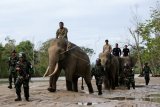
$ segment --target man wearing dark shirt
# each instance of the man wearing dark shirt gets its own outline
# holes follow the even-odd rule
[[[112,52],[112,54],[115,56],[119,56],[117,57],[121,56],[121,50],[118,46],[118,43],[116,43],[116,45]]]
[[[125,48],[123,50],[123,56],[128,56],[130,52],[128,48],[127,49],[127,45],[125,45]]]

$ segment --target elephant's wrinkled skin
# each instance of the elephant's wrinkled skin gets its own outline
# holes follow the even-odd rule
[[[115,86],[118,86],[118,79],[119,67],[119,63],[118,58],[114,56],[109,53],[105,52],[107,53],[100,53],[99,57],[101,60],[102,65],[104,66],[105,72],[105,78],[104,83],[105,89],[111,89],[109,88],[115,89]]]
[[[49,56],[49,63],[48,72],[44,75],[50,75],[49,88],[47,89],[51,92],[55,92],[56,90],[56,83],[62,69],[65,71],[66,82],[66,86],[68,91],[73,91],[78,92],[77,82],[79,77],[83,77],[88,87],[90,93],[93,93],[93,89],[91,84],[91,80],[90,63],[89,58],[87,54],[79,47],[72,43],[70,43],[71,47],[70,50],[66,51],[67,43],[68,42],[62,39],[54,39],[51,44],[48,50]]]
[[[128,56],[123,57],[125,56],[119,58],[119,68],[120,66],[119,73],[119,77],[120,75],[119,80],[120,85],[124,85],[125,84],[124,80],[125,82],[124,77],[124,66],[127,65],[132,69],[135,65],[137,60],[136,58]]]

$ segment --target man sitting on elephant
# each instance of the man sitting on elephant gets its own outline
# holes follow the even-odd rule
[[[129,56],[130,52],[130,51],[127,47],[129,46],[125,45],[125,48],[123,50],[123,56]]]
[[[67,33],[68,33],[68,29],[64,27],[64,23],[63,22],[59,22],[59,27],[61,27],[57,30],[56,34],[56,38],[60,38],[68,40]]]
[[[111,46],[108,42],[110,41],[106,40],[105,41],[106,44],[103,46],[103,53],[109,52],[110,54],[112,51],[112,47]]]
[[[96,80],[96,83],[98,91],[98,95],[102,95],[102,85],[104,74],[105,73],[104,70],[103,66],[101,64],[101,59],[98,58],[96,61],[96,64],[94,68],[92,68],[91,73],[92,71],[92,75],[94,75]]]
[[[120,57],[121,55],[121,50],[118,46],[118,43],[116,43],[115,48],[113,48],[112,54],[115,56]]]
[[[59,28],[56,32],[56,38],[59,39],[57,38],[64,39],[68,42],[66,48],[67,52],[68,50],[71,46],[71,44],[68,40],[68,35],[67,37],[68,30],[65,26],[64,28],[64,23],[63,22],[59,22]]]

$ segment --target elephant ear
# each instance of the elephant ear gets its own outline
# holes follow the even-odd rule
[[[101,63],[104,67],[106,60],[106,54],[105,53],[101,53],[100,52],[99,57],[101,59]]]

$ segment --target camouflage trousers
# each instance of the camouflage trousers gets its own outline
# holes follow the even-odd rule
[[[150,78],[149,74],[144,76],[146,84],[147,86],[149,84]]]
[[[130,89],[130,85],[132,85],[133,89],[135,89],[135,82],[134,77],[127,77],[126,80],[126,84],[128,88],[129,89]]]
[[[25,78],[21,76],[18,76],[18,77],[15,84],[16,92],[17,96],[20,97],[21,95],[21,87],[23,83],[24,94],[25,98],[29,98],[29,78]]]
[[[103,81],[103,76],[99,76],[101,77],[95,77],[96,81],[96,85],[99,86],[97,85],[102,85]]]
[[[10,67],[9,70],[9,84],[12,85],[12,78],[14,78],[14,85],[15,83],[17,78],[17,74],[14,67]]]

